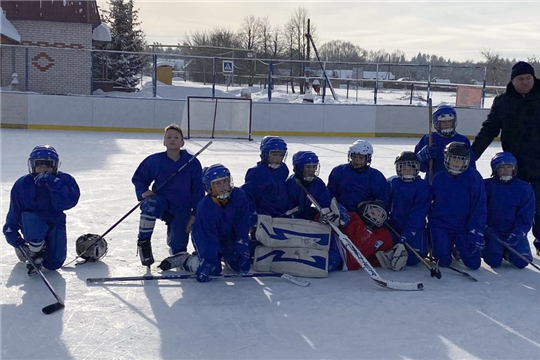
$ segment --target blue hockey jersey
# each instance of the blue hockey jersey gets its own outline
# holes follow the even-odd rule
[[[21,230],[21,217],[23,212],[27,212],[36,213],[48,221],[58,225],[65,226],[66,218],[64,211],[73,208],[78,202],[80,195],[80,190],[78,184],[72,176],[66,173],[58,172],[56,176],[56,181],[50,186],[35,186],[34,177],[30,174],[23,176],[16,181],[11,191],[10,206],[6,217],[6,221],[3,231],[6,236],[17,236],[18,231]]]
[[[387,179],[390,185],[390,204],[388,210],[388,220],[390,225],[401,235],[408,239],[412,238],[423,232],[431,200],[430,188],[429,184],[418,176],[413,182],[406,182],[396,176]]]
[[[266,163],[258,162],[256,166],[247,170],[245,177],[245,182],[242,186],[250,202],[250,209],[258,214],[268,215],[274,217],[280,216],[290,209],[287,206],[287,199],[285,187],[285,182],[290,173],[286,163],[275,169],[270,168]]]
[[[299,186],[296,181],[295,175],[291,175],[286,182],[286,187],[288,203],[289,208],[299,207],[299,211],[295,212],[291,217],[308,220],[314,220],[315,216],[319,213],[302,189]],[[323,208],[329,207],[331,202],[331,196],[323,180],[316,176],[312,181],[308,182],[303,181],[302,183],[319,204]]]
[[[531,230],[535,208],[535,197],[531,185],[526,182],[514,177],[511,181],[504,183],[495,178],[484,179],[486,191],[487,201],[487,226],[495,230],[498,234],[506,236],[513,232],[526,234]]]
[[[431,188],[432,202],[428,218],[430,227],[450,230],[467,232],[473,230],[483,231],[486,223],[486,194],[483,180],[478,171],[472,168],[468,168],[465,172],[457,176],[451,176],[445,171],[441,171],[434,176]]]
[[[345,207],[349,211],[356,211],[358,203],[369,200],[382,200],[388,208],[389,200],[389,185],[383,174],[378,170],[371,167],[360,172],[355,171],[350,164],[342,164],[334,168],[329,175],[328,188],[331,197],[335,197],[339,203]]]
[[[200,202],[197,207],[196,214],[196,219],[192,231],[192,240],[200,260],[205,260],[220,269],[220,262],[221,256],[229,259],[236,250],[236,245],[240,239],[247,246],[249,240],[248,236],[250,228],[249,218],[250,214],[248,207],[248,200],[244,191],[240,188],[234,187],[226,205],[222,206],[214,201],[211,195],[206,195]]]
[[[175,161],[168,157],[166,152],[162,152],[151,155],[143,160],[136,170],[132,178],[132,182],[135,186],[136,195],[138,200],[142,200],[142,194],[151,188],[154,192],[158,187],[162,186],[156,194],[164,196],[170,204],[169,212],[176,215],[188,213],[195,209],[198,203],[204,197],[204,188],[202,182],[202,170],[200,162],[196,158],[183,169],[177,173],[178,169],[187,163],[194,156],[185,150],[181,150],[181,155],[179,160]],[[163,185],[175,172],[177,174],[164,185]]]

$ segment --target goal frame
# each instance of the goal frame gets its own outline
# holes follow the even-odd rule
[[[252,135],[252,110],[253,108],[252,99],[248,98],[232,97],[192,96],[188,96],[186,99],[187,117],[186,116],[187,125],[186,140],[195,137],[208,137],[212,139],[218,138],[229,139],[245,139],[251,141],[253,140]],[[249,116],[246,118],[248,122],[247,127],[247,132],[242,134],[239,132],[238,136],[232,135],[227,135],[225,130],[216,130],[216,124],[218,108],[218,104],[220,100],[225,102],[238,101],[242,102],[243,101],[249,103]],[[209,136],[203,135],[197,135],[194,133],[198,130],[193,130],[192,121],[192,104],[191,100],[214,100],[214,108],[212,126]],[[220,137],[220,132],[225,136]],[[199,131],[204,132],[204,129]]]

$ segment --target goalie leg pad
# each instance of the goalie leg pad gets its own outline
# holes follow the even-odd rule
[[[395,271],[399,271],[403,270],[407,263],[408,254],[404,245],[402,244],[396,244],[391,250],[385,251],[380,251],[375,254],[379,262],[383,268],[391,269]]]
[[[273,218],[267,215],[258,215],[258,219],[256,233],[256,239],[266,246],[276,248],[284,248],[288,247],[295,248],[310,248],[328,251],[330,246],[331,232],[330,226],[313,221],[300,219],[278,218]]]
[[[329,253],[325,250],[305,248],[272,248],[265,246],[258,246],[255,250],[253,269],[258,272],[268,272],[285,273],[296,276],[319,278],[328,276],[328,259]]]

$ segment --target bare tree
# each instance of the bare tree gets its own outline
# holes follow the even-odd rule
[[[252,50],[250,54],[256,55],[257,50],[260,46],[262,37],[261,30],[261,20],[252,15],[245,17],[237,35],[237,38],[241,46],[242,47],[248,50]],[[248,66],[249,73],[248,80],[248,86],[253,86],[253,80],[256,70],[256,62],[255,57],[249,61]]]
[[[483,50],[481,53],[486,60],[485,65],[487,69],[486,77],[486,81],[488,85],[498,86],[502,86],[507,83],[508,75],[506,69],[506,64],[505,60],[500,57],[499,54],[494,52],[490,50]]]
[[[307,48],[307,44],[308,40],[306,36],[308,24],[308,13],[305,8],[299,7],[294,13],[286,24],[285,27],[285,34],[289,47],[289,59],[306,60]],[[296,65],[291,65],[291,76],[302,76],[304,73],[304,63],[296,63]],[[300,80],[300,92],[304,94],[304,80]],[[313,38],[316,29],[312,25],[310,31]]]

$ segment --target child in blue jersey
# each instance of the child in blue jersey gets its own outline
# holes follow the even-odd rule
[[[314,153],[310,151],[299,151],[293,155],[293,163],[294,173],[287,179],[286,184],[287,197],[290,208],[298,207],[300,209],[292,215],[292,217],[307,220],[318,220],[320,214],[323,221],[330,221],[339,226],[347,226],[350,221],[350,217],[344,207],[337,202],[332,203],[332,198],[323,180],[318,177],[320,166],[318,156]],[[335,238],[333,236],[330,244],[328,270],[329,271],[340,269],[342,265],[342,258]],[[296,180],[299,180],[322,208],[321,215],[313,205],[305,193],[298,184]]]
[[[168,270],[176,267],[196,273],[198,282],[209,282],[212,275],[220,275],[222,271],[221,260],[233,271],[239,273],[248,273],[250,269],[250,254],[248,245],[250,228],[248,202],[245,192],[240,188],[234,187],[231,175],[228,169],[219,163],[203,169],[202,178],[207,194],[197,206],[196,219],[193,227],[192,240],[197,254],[190,255],[184,252],[167,258],[160,263],[159,268],[163,270]]]
[[[419,169],[420,165],[414,152],[408,151],[403,151],[397,157],[395,161],[395,166],[397,175],[388,179],[390,186],[390,205],[389,209],[388,224],[400,235],[398,236],[391,232],[394,236],[394,241],[400,243],[407,243],[424,258],[427,254],[427,240],[425,234],[426,217],[430,206],[430,188],[427,182],[419,177]],[[407,249],[408,253],[407,265],[414,265],[421,261]]]
[[[388,206],[389,186],[385,177],[380,171],[371,167],[371,163],[373,152],[373,147],[368,141],[362,140],[356,140],[350,147],[348,153],[348,163],[336,166],[330,173],[328,183],[328,188],[331,197],[335,197],[339,203],[345,207],[348,211],[356,211],[358,204],[365,201],[374,200],[382,200],[387,208]]]
[[[456,249],[464,265],[472,269],[480,268],[483,245],[483,236],[486,223],[486,196],[485,189],[481,175],[474,169],[469,167],[470,159],[470,150],[464,143],[456,142],[450,142],[444,150],[444,165],[446,170],[438,173],[434,176],[431,189],[432,197],[432,203],[428,218],[434,257],[442,267],[451,265],[454,249]]]
[[[67,252],[66,223],[66,216],[64,211],[73,208],[78,202],[80,195],[79,185],[71,175],[59,171],[60,161],[58,154],[52,146],[42,145],[34,148],[30,154],[28,161],[29,174],[18,179],[11,190],[10,205],[3,231],[8,243],[13,246],[19,259],[24,262],[27,260],[20,248],[24,247],[39,269],[43,266],[47,269],[54,270],[60,268],[65,260]],[[33,275],[37,270],[31,264],[27,264],[28,274]]]
[[[441,105],[434,110],[432,117],[433,125],[437,132],[431,134],[432,138],[432,146],[429,146],[429,133],[423,136],[416,146],[414,151],[420,163],[420,171],[426,173],[425,179],[428,180],[432,179],[434,175],[441,171],[445,171],[443,151],[450,142],[462,142],[469,150],[471,146],[468,138],[456,132],[457,122],[457,114],[454,108],[449,105]],[[476,169],[474,155],[471,151],[470,167]],[[433,159],[433,174],[429,173],[429,161]]]
[[[527,262],[510,251],[498,240],[494,236],[501,240],[532,262],[532,255],[527,235],[532,226],[535,208],[535,196],[530,184],[517,178],[517,160],[510,152],[499,152],[491,159],[492,177],[484,180],[487,199],[487,225],[490,231],[485,233],[485,247],[483,255],[484,261],[493,268],[499,267],[504,257],[515,267],[521,269],[527,266]]]
[[[138,252],[143,266],[151,266],[154,262],[151,244],[151,239],[157,218],[165,221],[167,228],[167,243],[171,254],[187,251],[190,228],[195,219],[194,214],[197,205],[204,195],[204,191],[201,181],[201,164],[196,158],[179,171],[193,156],[185,150],[180,149],[184,146],[183,132],[177,124],[171,124],[165,128],[165,132],[163,144],[166,148],[166,151],[147,156],[137,168],[132,178],[137,198],[141,203],[141,213],[138,238]]]
[[[262,214],[274,217],[282,216],[288,210],[286,201],[285,182],[289,174],[289,170],[285,162],[287,154],[287,145],[282,138],[273,136],[265,136],[261,142],[260,147],[260,155],[261,161],[255,166],[247,170],[245,177],[245,181],[242,187],[248,197],[251,207],[255,214]],[[257,219],[253,218],[251,222],[255,223]]]

